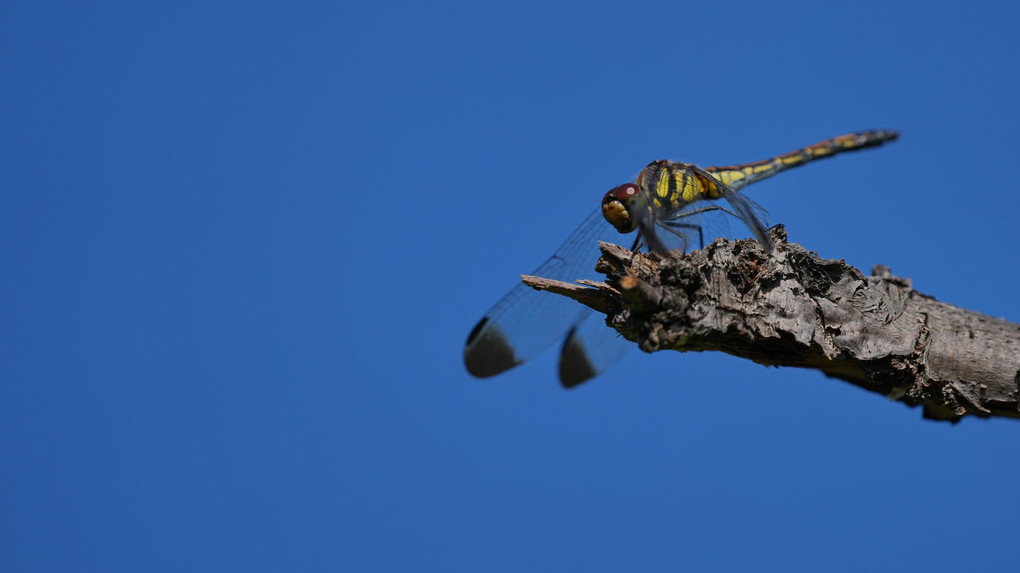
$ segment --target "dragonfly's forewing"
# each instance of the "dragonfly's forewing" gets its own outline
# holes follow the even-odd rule
[[[477,377],[493,376],[533,358],[548,347],[566,339],[569,333],[575,333],[565,344],[561,357],[561,380],[568,386],[568,380],[562,377],[565,370],[572,386],[603,371],[622,356],[629,344],[604,324],[604,320],[594,312],[579,306],[577,302],[558,295],[534,290],[523,284],[518,284],[496,303],[471,332],[464,350],[465,365],[470,373]],[[531,273],[536,276],[570,282],[579,279],[597,277],[594,267],[599,255],[597,240],[619,240],[620,236],[603,218],[600,209],[595,209],[577,228],[550,258]],[[599,325],[605,333],[595,334],[599,330],[592,325]]]

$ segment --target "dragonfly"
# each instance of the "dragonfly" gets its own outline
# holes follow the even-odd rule
[[[642,170],[635,181],[612,188],[603,197],[601,205],[585,218],[553,255],[530,274],[546,278],[567,281],[591,276],[598,256],[597,242],[637,231],[632,249],[667,254],[676,248],[682,255],[688,248],[705,246],[701,215],[718,212],[742,221],[767,253],[774,248],[767,231],[767,212],[740,191],[745,187],[785,170],[844,152],[878,146],[899,138],[898,130],[871,130],[842,135],[765,160],[737,165],[700,168],[693,164],[663,160],[653,161]],[[471,330],[464,349],[464,361],[468,372],[479,379],[499,374],[528,361],[560,340],[559,377],[562,386],[572,388],[610,368],[634,345],[606,325],[603,317],[567,298],[538,291],[519,283],[498,301]]]

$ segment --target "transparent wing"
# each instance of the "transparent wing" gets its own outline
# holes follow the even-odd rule
[[[688,251],[702,248],[716,238],[730,236],[730,221],[735,218],[740,219],[738,214],[725,206],[711,203],[703,200],[688,205],[670,215],[670,218],[657,221],[657,225],[666,232],[659,233],[663,238],[663,242],[673,249],[679,249],[684,248]]]
[[[657,226],[666,232],[659,231],[660,240],[671,249],[683,249],[688,251],[702,248],[716,238],[731,236],[729,224],[735,217],[745,223],[745,218],[736,211],[720,205],[706,205],[707,201],[702,200],[686,206],[672,215],[669,219],[656,221]],[[767,212],[757,204],[741,195],[732,200],[739,202],[743,210],[752,214],[752,225],[747,225],[757,240],[762,241],[755,228],[767,228]],[[762,244],[767,248],[771,248],[771,240]],[[767,231],[764,236],[768,238]]]
[[[585,307],[565,339],[562,347],[559,364],[559,378],[564,387],[571,388],[607,370],[622,358],[634,345],[605,323],[605,317]]]
[[[529,360],[553,344],[566,339],[561,356],[561,380],[566,385],[575,385],[591,376],[578,379],[584,371],[599,373],[618,359],[629,344],[601,321],[594,312],[567,298],[535,290],[519,283],[499,300],[473,329],[465,346],[464,359],[468,372],[477,377],[493,376]],[[537,276],[566,281],[584,278],[597,278],[594,267],[599,255],[597,240],[619,241],[620,235],[603,219],[600,208],[595,208],[549,259],[531,273]],[[587,322],[601,323],[602,334]],[[562,378],[565,367],[570,380]],[[611,355],[617,358],[610,360],[603,358]]]
[[[723,196],[736,216],[744,223],[766,251],[772,251],[773,245],[768,233],[768,216],[766,210],[740,192],[735,190],[715,177],[710,173],[695,166],[691,167],[702,176],[712,179],[722,192]]]

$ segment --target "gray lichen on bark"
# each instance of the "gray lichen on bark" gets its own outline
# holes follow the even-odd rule
[[[603,255],[596,269],[607,276],[607,282],[582,286],[526,276],[525,283],[573,298],[607,315],[607,323],[647,352],[669,349],[683,351],[719,350],[766,365],[808,367],[912,406],[921,405],[927,418],[955,421],[966,415],[1020,417],[1020,325],[948,305],[913,289],[909,280],[894,277],[887,267],[877,266],[869,277],[841,260],[823,259],[796,244],[787,243],[785,230],[780,225],[771,230],[777,248],[769,255],[753,240],[718,240],[705,247],[682,256],[665,257],[632,251],[615,245],[601,244]]]

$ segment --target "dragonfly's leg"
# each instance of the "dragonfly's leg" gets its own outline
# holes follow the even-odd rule
[[[720,205],[710,205],[695,209],[681,212],[671,216],[669,220],[674,220],[710,211],[721,210],[735,217],[739,218],[739,215],[728,209]]]
[[[641,236],[640,231],[636,237],[631,249],[632,253],[636,253],[643,245],[644,243]]]
[[[678,230],[680,229],[686,229],[697,230],[698,238],[699,248],[703,248],[704,244],[702,228],[700,225],[688,223],[668,222],[664,222],[661,224],[663,228],[677,236],[680,237],[683,243],[683,249],[686,253],[687,243],[687,238],[688,234]]]
[[[701,227],[698,225],[683,223],[663,222],[661,224],[662,228],[670,232],[680,238],[681,242],[681,252],[686,252],[688,247],[687,238],[687,234],[680,231],[677,229],[697,229],[699,236],[699,242],[704,242],[701,238]]]

